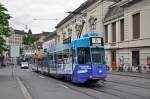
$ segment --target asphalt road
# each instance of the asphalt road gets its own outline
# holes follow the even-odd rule
[[[33,70],[16,69],[15,72],[16,76],[19,77],[19,78],[26,88],[33,99],[150,99],[150,79],[146,79],[133,77],[122,76],[116,75],[108,75],[107,82],[106,80],[105,85],[101,86],[98,84],[90,86],[77,85],[67,82],[62,81],[49,77],[42,75],[32,71]]]

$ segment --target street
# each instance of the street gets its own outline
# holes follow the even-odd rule
[[[0,99],[150,99],[150,27],[149,29],[150,21],[150,0],[63,0],[59,1],[55,0],[0,0]]]
[[[100,84],[93,85],[89,86],[77,85],[67,82],[63,81],[39,74],[35,72],[34,72],[30,69],[24,69],[16,68],[14,71],[15,76],[18,77],[23,84],[26,88],[30,95],[31,95],[32,99],[60,99],[58,98],[65,99],[150,99],[150,94],[149,96],[150,90],[150,79],[141,78],[133,77],[126,76],[114,75],[109,74],[107,80],[103,86],[100,86]]]

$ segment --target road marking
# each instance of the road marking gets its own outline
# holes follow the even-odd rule
[[[43,78],[44,78],[46,77],[40,76],[38,77]]]
[[[68,87],[62,84],[58,84],[58,85],[67,89]]]
[[[18,77],[17,76],[17,80],[20,86],[22,92],[25,98],[26,99],[32,99],[32,98],[26,88]]]

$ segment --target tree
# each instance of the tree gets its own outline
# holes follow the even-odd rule
[[[38,40],[37,37],[32,34],[27,34],[29,35],[25,35],[23,38],[23,41],[25,45],[30,45],[30,46],[35,42]]]
[[[7,49],[5,43],[5,39],[3,38],[10,36],[10,32],[8,19],[9,20],[11,18],[9,14],[7,14],[7,12],[8,10],[4,7],[3,6],[0,2],[0,54],[2,54],[4,50],[5,52]]]
[[[33,35],[31,30],[30,29],[27,36],[26,34],[23,38],[23,43],[28,46],[30,46],[34,45],[34,43],[38,40],[37,36]]]

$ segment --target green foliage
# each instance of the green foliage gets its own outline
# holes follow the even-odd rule
[[[27,45],[32,46],[30,45],[34,44],[34,41],[35,43],[38,39],[35,35],[31,34],[27,34],[29,35],[25,35],[23,38],[23,41],[25,45]]]
[[[10,36],[10,32],[8,19],[9,20],[11,18],[9,14],[5,13],[7,12],[7,9],[4,7],[2,6],[4,5],[0,4],[0,54],[4,51],[8,50],[7,49],[5,45],[5,42],[4,37],[6,37]]]

